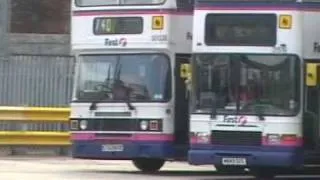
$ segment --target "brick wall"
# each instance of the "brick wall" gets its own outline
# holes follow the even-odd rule
[[[11,4],[12,9],[11,14],[11,33],[25,33],[48,34],[69,34],[70,30],[69,24],[70,20],[70,0],[11,0],[12,6]]]

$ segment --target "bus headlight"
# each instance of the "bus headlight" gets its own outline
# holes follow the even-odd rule
[[[200,133],[196,133],[197,141],[197,143],[210,143],[210,133],[198,132]]]
[[[270,144],[280,144],[281,142],[281,138],[279,134],[268,134],[267,137],[267,143]]]
[[[86,121],[88,120],[81,120],[80,123],[80,129],[83,130],[87,129],[88,122]]]
[[[148,128],[148,122],[146,121],[140,121],[140,126],[141,130],[147,130]]]
[[[71,120],[70,123],[70,129],[73,130],[78,130],[79,124],[78,126],[78,121],[76,120]]]

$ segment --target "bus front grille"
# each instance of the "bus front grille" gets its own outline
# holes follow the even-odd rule
[[[237,131],[211,131],[211,143],[215,145],[231,145],[250,146],[260,146],[262,143],[262,133],[260,132]]]
[[[75,119],[73,118],[69,120],[71,120],[78,121],[80,125],[80,121],[85,120],[87,123],[87,127],[84,129],[80,129],[78,130],[85,131],[115,131],[119,132],[123,131],[127,131],[131,132],[136,131],[141,131],[145,132],[149,131],[158,132],[162,132],[162,120],[156,119],[144,119],[124,118],[91,118],[83,119],[85,118],[79,119]],[[145,121],[148,122],[153,121],[157,121],[158,123],[158,128],[156,129],[150,130],[152,129],[143,130],[141,129],[140,124],[141,121]],[[147,125],[150,126],[150,123]]]

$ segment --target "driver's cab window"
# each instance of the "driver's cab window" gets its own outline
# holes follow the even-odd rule
[[[110,74],[109,77],[109,78],[113,78],[114,70],[113,64],[111,63],[100,61],[99,61],[95,63],[81,64],[79,76],[86,76],[86,81],[82,81],[81,84],[79,84],[84,90],[88,91],[96,89],[97,84],[98,84],[106,80],[106,74]]]
[[[247,67],[249,66],[243,65],[240,72],[240,78],[239,95],[239,99],[241,104],[244,104],[249,102],[260,97],[261,95],[262,86],[261,81],[261,76],[260,71]]]
[[[299,60],[294,56],[264,55],[230,54],[200,54],[195,57],[196,66],[193,74],[195,74],[194,86],[195,98],[195,105],[194,109],[199,112],[211,111],[214,106],[216,109],[217,113],[228,113],[255,114],[258,109],[263,108],[265,113],[270,115],[277,114],[291,114],[297,112],[299,105],[300,80],[299,67]],[[215,102],[211,101],[215,96]],[[215,103],[213,107],[212,103]]]
[[[295,97],[296,91],[287,91],[287,89],[295,89],[296,82],[289,79],[294,79],[295,68],[291,66],[290,59],[286,59],[285,57],[268,57],[246,56],[248,57],[242,60],[240,66],[240,83],[239,92],[240,108],[244,112],[248,113],[255,110],[248,107],[255,104],[256,105],[264,106],[266,111],[274,112],[276,107],[278,109],[292,110],[296,107],[294,103],[296,100],[292,97]],[[243,109],[244,105],[248,108]]]
[[[102,99],[106,101],[121,100],[129,99],[132,101],[164,101],[169,99],[170,93],[167,93],[168,86],[168,82],[170,82],[170,62],[166,55],[159,54],[118,54],[114,55],[83,55],[80,63],[76,89],[77,91],[77,98],[80,100],[92,100],[94,98]]]
[[[119,95],[119,99],[126,99],[128,94],[132,99],[133,99],[141,100],[150,99],[148,88],[147,86],[150,79],[149,79],[147,70],[150,65],[150,63],[144,58],[140,57],[135,57],[134,55],[130,56],[122,56],[119,61],[123,61],[118,65],[118,74],[117,72],[118,77],[115,77],[116,81],[119,81],[120,85],[118,87],[116,82],[113,89],[113,94],[115,95],[119,93],[120,94],[121,90],[125,91],[129,91],[129,94],[124,93],[120,95]]]
[[[211,56],[207,58],[209,59],[199,61],[198,64],[200,71],[198,76],[198,80],[200,87],[198,93],[199,93],[198,106],[201,108],[211,108],[212,104],[212,100],[215,99],[217,108],[224,108],[230,99],[228,95],[230,82],[229,83],[230,78],[229,77],[231,73],[229,66],[230,61],[228,57],[224,56]]]

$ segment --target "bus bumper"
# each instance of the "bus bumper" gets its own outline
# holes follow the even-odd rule
[[[85,141],[72,141],[72,154],[73,158],[86,159],[90,159],[113,160],[130,160],[136,158],[155,158],[166,159],[174,157],[174,150],[171,142],[162,142],[154,141],[156,142],[148,141],[150,142],[144,141],[146,142],[140,141],[112,141],[112,143],[105,141],[106,142],[92,141],[89,140]],[[111,144],[115,144],[122,147],[122,150],[107,150],[102,146],[107,146]]]
[[[251,167],[255,166],[272,167],[285,167],[283,168],[300,167],[303,163],[303,153],[302,148],[292,147],[243,147],[235,146],[237,147],[223,146],[210,146],[204,147],[193,145],[188,154],[188,160],[190,164],[195,165],[223,165],[223,158],[245,158],[246,164],[240,166]]]

